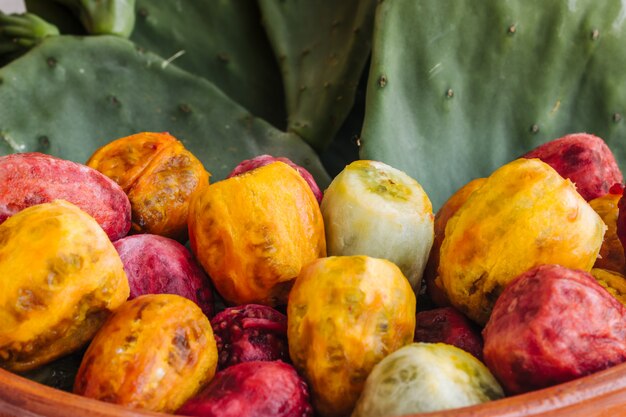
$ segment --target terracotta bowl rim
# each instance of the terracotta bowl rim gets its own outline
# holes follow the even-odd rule
[[[542,415],[596,400],[616,394],[622,394],[623,402],[626,403],[626,362],[602,371],[568,382],[551,387],[473,406],[431,413],[419,414],[419,417],[472,417],[476,416],[521,417]],[[9,406],[15,412],[22,410],[30,415],[39,416],[59,416],[76,415],[138,417],[162,417],[167,414],[132,409],[114,404],[99,401],[56,389],[25,378],[0,368],[0,413]],[[67,406],[72,410],[69,415]]]

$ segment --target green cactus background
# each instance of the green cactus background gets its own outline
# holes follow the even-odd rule
[[[626,67],[626,9],[622,1],[513,1],[487,0],[479,2],[450,0],[429,1],[387,0],[380,4],[377,11],[372,62],[369,74],[366,111],[361,140],[361,157],[381,160],[408,173],[420,182],[437,208],[457,189],[474,178],[486,176],[496,168],[528,151],[537,145],[570,133],[585,132],[596,134],[604,139],[615,154],[622,168],[626,167]]]

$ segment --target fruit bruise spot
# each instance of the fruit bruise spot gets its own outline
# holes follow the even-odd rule
[[[141,321],[144,310],[150,306],[150,303],[148,302],[143,302],[139,307],[135,316],[134,321]]]
[[[471,285],[468,291],[469,296],[470,295],[474,295],[479,289],[483,287],[484,282],[489,274],[487,272],[483,272]]]
[[[25,288],[20,288],[16,302],[15,308],[18,313],[21,312],[26,313],[32,310],[45,310],[46,304],[44,298],[37,292],[31,289]]]
[[[184,328],[178,328],[174,336],[171,341],[173,349],[168,353],[168,365],[176,369],[181,370],[194,359],[191,356],[191,348],[187,333]]]
[[[583,156],[585,151],[585,147],[578,145],[572,145],[565,150],[562,155],[564,162],[571,166],[575,166],[583,162],[584,158]]]

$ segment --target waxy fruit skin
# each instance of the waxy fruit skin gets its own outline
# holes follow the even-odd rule
[[[311,390],[315,410],[322,416],[343,416],[349,414],[357,401],[369,373],[376,363],[392,352],[413,341],[416,303],[414,293],[407,279],[396,265],[387,260],[362,256],[338,256],[319,259],[307,265],[299,275],[290,294],[287,311],[289,352],[294,365],[307,382]]]
[[[204,168],[201,162],[173,136],[167,133],[142,132],[115,140],[98,149],[90,158],[87,165],[101,172],[119,184],[128,196],[132,209],[132,232],[137,233],[151,233],[175,239],[185,243],[187,239],[187,222],[190,200],[193,193],[208,184],[210,175]]]
[[[315,259],[326,256],[326,248],[323,219],[316,199],[308,185],[298,172],[282,162],[276,162],[213,184],[195,195],[191,205],[189,219],[189,232],[192,251],[212,280],[216,289],[227,302],[234,305],[253,303],[275,306],[286,304],[288,293],[302,267]]]
[[[521,158],[505,165],[494,172],[479,189],[474,192],[447,223],[444,240],[441,247],[438,280],[451,303],[463,313],[479,324],[484,325],[487,321],[496,300],[507,284],[516,277],[531,268],[543,264],[559,264],[570,268],[590,271],[597,257],[606,227],[598,215],[576,190],[570,181],[562,178],[553,168],[537,159],[527,159]]]
[[[124,303],[101,328],[85,353],[74,384],[74,393],[103,401],[140,409],[168,413],[173,412],[205,386],[214,376],[217,365],[217,348],[209,320],[195,303],[181,296],[170,294],[147,294]]]
[[[19,372],[35,368],[80,348],[90,340],[112,311],[118,308],[129,296],[129,288],[122,262],[105,232],[93,218],[73,204],[62,200],[28,207],[13,216],[0,225],[0,367]]]

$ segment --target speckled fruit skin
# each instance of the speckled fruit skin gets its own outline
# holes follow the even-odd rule
[[[287,317],[280,312],[268,306],[253,304],[244,305],[227,308],[216,315],[211,322],[218,349],[218,369],[223,369],[242,362],[259,361],[289,360],[287,337]]]
[[[128,301],[115,312],[98,332],[85,354],[75,380],[74,393],[99,400],[150,411],[173,412],[205,386],[214,376],[217,363],[217,350],[209,320],[195,303],[183,297],[170,294],[149,294]]]
[[[504,396],[502,388],[485,365],[474,356],[461,349],[445,343],[413,343],[393,352],[376,365],[368,377],[364,390],[351,417],[385,417],[424,413],[473,405],[498,399]]]
[[[458,210],[475,190],[482,186],[487,178],[478,178],[469,182],[454,193],[442,206],[435,215],[434,226],[434,239],[427,264],[424,273],[425,282],[428,295],[433,302],[437,305],[443,307],[451,305],[444,291],[436,281],[440,258],[440,251],[445,235],[445,229],[448,221]]]
[[[482,361],[482,355],[483,343],[480,331],[474,324],[454,308],[450,307],[444,307],[436,309],[418,312],[416,316],[416,328],[414,338],[414,342],[443,343],[455,346],[466,351]]]
[[[151,234],[139,234],[125,237],[113,243],[124,265],[130,288],[129,300],[145,294],[156,294],[163,293],[180,295],[196,303],[207,317],[212,317],[214,309],[212,286],[209,279],[188,250],[181,244],[173,239]]]
[[[122,189],[113,181],[99,172],[82,164],[39,153],[23,153],[0,156],[0,223],[10,216],[32,205],[51,202],[56,199],[63,199],[76,205],[96,219],[112,241],[119,239],[129,232],[131,221],[131,208],[129,200]]]
[[[248,160],[245,160],[238,164],[228,176],[228,178],[242,174],[256,168],[267,165],[273,162],[278,161],[283,162],[295,169],[305,180],[310,187],[318,202],[321,203],[323,195],[312,175],[304,168],[296,164],[286,157],[274,157],[270,155],[260,155],[256,157]]]
[[[616,231],[618,238],[621,243],[623,249],[626,253],[626,199],[623,194],[618,201],[618,216],[616,222]]]
[[[281,162],[275,162],[241,175],[217,182],[195,195],[190,208],[189,233],[192,251],[210,277],[221,296],[232,305],[255,303],[273,306],[286,304],[288,293],[302,266],[320,257],[326,256],[326,248],[323,219],[316,199],[306,182],[294,169]]]
[[[617,232],[617,220],[619,212],[618,204],[623,192],[621,186],[611,188],[609,193],[601,197],[596,198],[588,202],[591,206],[598,214],[606,225],[607,229],[598,257],[594,265],[594,268],[606,269],[612,271],[622,274],[626,274],[626,261],[624,253],[624,249],[619,239]]]
[[[305,378],[311,389],[315,410],[322,416],[344,416],[351,412],[362,390],[367,376],[376,363],[387,355],[412,341],[415,327],[415,296],[410,284],[397,266],[386,260],[362,256],[344,256],[319,259],[303,268],[290,294],[287,308],[289,352],[295,367]]]
[[[443,243],[441,248],[438,280],[453,306],[482,326],[486,323],[496,300],[507,284],[520,274],[537,265],[554,263],[575,269],[590,271],[597,257],[606,227],[598,215],[580,195],[569,180],[563,179],[552,167],[537,159],[520,158],[503,166],[490,175],[484,184],[471,195],[447,224]]]
[[[83,346],[91,339],[110,313],[121,305],[128,297],[129,289],[122,263],[107,235],[93,218],[73,204],[60,200],[27,208],[12,216],[0,225],[0,366],[13,371],[25,371],[46,363]]]
[[[605,269],[597,268],[593,268],[590,272],[591,274],[601,286],[605,288],[609,293],[619,301],[626,306],[626,277],[623,275],[617,272]]]
[[[119,184],[128,196],[132,207],[132,231],[136,233],[151,233],[175,239],[183,242],[187,240],[187,219],[191,195],[198,189],[208,185],[209,174],[198,159],[186,149],[183,144],[173,136],[167,133],[143,132],[115,140],[98,149],[88,160],[87,165],[101,172]]]
[[[362,255],[389,260],[397,265],[409,281],[417,294],[420,290],[422,278],[434,237],[434,217],[430,200],[419,183],[405,173],[380,161],[364,160],[357,160],[346,166],[333,180],[325,192],[321,206],[326,232],[326,239],[329,256],[343,256]]]
[[[520,275],[508,286],[497,301],[490,319],[483,331],[485,363],[511,395],[550,386],[568,381],[626,361],[626,308],[613,297],[588,273],[555,265],[542,265]]]
[[[602,139],[594,135],[583,133],[573,133],[543,144],[524,155],[525,158],[538,158],[550,165],[563,177],[569,179],[575,184],[578,191],[587,201],[600,197],[608,193],[612,184],[623,182],[623,177],[612,152]]]
[[[238,364],[219,372],[207,387],[199,394],[191,399],[178,410],[177,414],[202,417],[242,417],[246,416],[263,417],[313,417],[313,410],[309,401],[309,393],[305,382],[297,373],[293,367],[281,361],[253,361]]]

